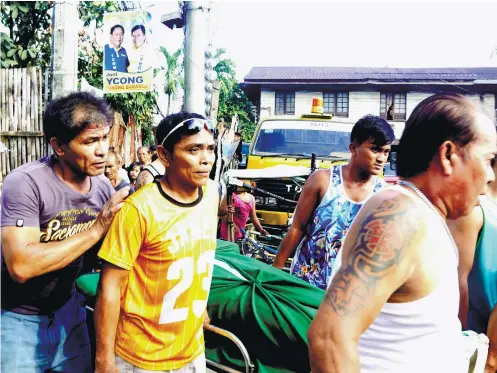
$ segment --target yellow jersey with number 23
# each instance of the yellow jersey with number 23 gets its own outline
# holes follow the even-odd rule
[[[148,370],[172,370],[181,368],[204,352],[203,323],[212,275],[216,243],[217,219],[219,196],[217,184],[210,180],[200,191],[198,200],[190,204],[179,203],[164,193],[158,182],[146,185],[128,198],[114,219],[98,254],[103,260],[130,271],[127,284],[121,296],[121,308],[117,331],[115,353],[137,367]]]

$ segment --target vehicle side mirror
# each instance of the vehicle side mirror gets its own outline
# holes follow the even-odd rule
[[[392,170],[396,170],[396,156],[397,156],[396,152],[392,152],[390,155],[390,167]]]

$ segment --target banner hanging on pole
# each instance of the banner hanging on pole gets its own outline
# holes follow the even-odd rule
[[[116,12],[104,14],[104,31],[108,38],[108,43],[104,45],[103,84],[103,93],[116,93],[147,92],[153,90],[153,71],[157,63],[157,57],[153,43],[151,24],[152,16],[147,10]]]

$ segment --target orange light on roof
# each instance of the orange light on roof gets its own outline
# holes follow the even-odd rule
[[[314,113],[323,114],[324,111],[323,106],[323,99],[321,98],[313,98],[312,104],[312,108],[311,112]]]

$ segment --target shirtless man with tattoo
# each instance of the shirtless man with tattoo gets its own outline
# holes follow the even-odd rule
[[[462,347],[461,325],[458,316],[459,296],[457,270],[458,253],[445,221],[469,214],[495,177],[490,164],[497,151],[497,137],[494,123],[480,105],[461,95],[443,94],[428,97],[416,107],[406,124],[399,146],[397,162],[397,172],[401,179],[398,185],[377,193],[365,204],[352,225],[335,264],[335,275],[308,333],[310,358],[313,373],[327,372],[368,373],[373,372],[396,373],[467,372]]]
[[[160,159],[157,159],[145,166],[139,174],[135,183],[135,190],[137,190],[143,186],[147,184],[152,183],[156,177],[160,176],[161,178],[165,172],[165,166],[161,163]]]

